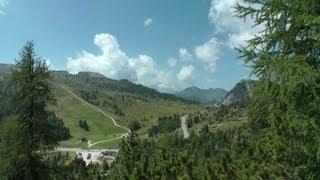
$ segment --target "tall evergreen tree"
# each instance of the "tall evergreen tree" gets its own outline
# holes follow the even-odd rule
[[[258,141],[255,153],[258,160],[264,163],[259,163],[259,170],[260,176],[267,178],[271,178],[275,176],[280,176],[291,178],[298,176],[305,178],[320,179],[320,173],[320,97],[320,0],[244,0],[247,6],[239,5],[235,6],[239,17],[244,19],[248,16],[254,17],[255,26],[262,27],[262,32],[249,41],[247,46],[240,49],[240,52],[246,63],[253,68],[253,73],[259,78],[259,82],[253,92],[253,99],[250,109],[250,126],[254,134],[258,134]]]
[[[12,77],[9,83],[9,89],[13,94],[8,102],[7,107],[14,110],[14,117],[8,119],[4,122],[12,125],[3,126],[10,129],[5,129],[4,134],[1,139],[1,149],[0,158],[3,163],[1,169],[2,175],[10,179],[42,179],[48,174],[40,155],[41,151],[49,147],[55,143],[55,139],[46,135],[48,124],[48,113],[47,108],[48,104],[54,102],[50,89],[48,80],[49,76],[48,68],[45,62],[43,61],[36,55],[33,42],[27,42],[20,53],[20,58],[12,72]],[[12,161],[14,157],[19,157],[17,161]],[[11,142],[14,147],[10,147]]]
[[[141,142],[138,136],[135,132],[130,132],[128,136],[123,139],[122,140],[119,146],[120,146],[119,155],[117,156],[116,163],[114,167],[114,174],[115,174],[117,178],[124,179],[133,179],[141,176],[140,168],[138,167],[141,154],[140,145]]]

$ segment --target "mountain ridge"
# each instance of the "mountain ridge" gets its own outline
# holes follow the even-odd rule
[[[206,104],[221,104],[223,101],[224,96],[229,92],[221,88],[216,88],[202,89],[196,86],[191,86],[177,93],[175,93],[176,96],[181,97],[187,100],[201,102],[199,103]]]
[[[65,70],[50,70],[51,80],[57,83],[64,84],[73,87],[80,85],[90,86],[95,89],[102,90],[115,91],[126,92],[145,97],[158,98],[174,100],[179,101],[189,101],[185,99],[174,95],[170,93],[161,92],[153,88],[148,87],[141,84],[136,84],[126,79],[117,80],[106,77],[99,73],[87,71],[82,71],[76,74],[72,74]],[[0,63],[0,80],[6,79],[10,77],[11,71],[15,66],[14,64],[10,64]]]
[[[160,92],[155,89],[139,84],[136,84],[126,79],[117,80],[108,78],[101,74],[93,72],[84,71],[77,74],[71,74],[67,71],[51,71],[51,76],[53,79],[53,81],[61,84],[65,84],[69,86],[77,86],[83,84],[89,85],[92,88],[99,90],[103,90],[123,92],[131,93],[137,95],[147,97],[156,98],[169,99],[173,100],[186,101],[183,99],[175,96],[171,94],[163,93]]]

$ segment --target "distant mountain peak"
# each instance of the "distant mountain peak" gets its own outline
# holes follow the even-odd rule
[[[202,89],[196,86],[192,86],[174,94],[185,99],[193,101],[197,101],[204,104],[217,104],[215,103],[221,104],[223,101],[224,96],[227,94],[227,91],[223,89],[219,88],[213,89],[214,88],[206,89]]]
[[[200,88],[196,86],[191,86],[187,88],[184,90],[189,90],[187,89],[192,90],[200,90]]]
[[[82,71],[77,74],[80,76],[88,76],[92,78],[105,78],[105,76],[99,73],[86,71]]]
[[[16,66],[12,64],[8,64],[0,63],[0,69],[5,70],[10,70]]]

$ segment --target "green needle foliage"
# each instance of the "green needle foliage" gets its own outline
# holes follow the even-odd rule
[[[265,177],[280,176],[291,178],[298,176],[305,178],[320,178],[320,113],[319,109],[320,105],[320,1],[316,0],[244,0],[251,6],[242,6],[238,4],[236,7],[238,17],[245,18],[248,16],[254,17],[256,27],[261,27],[262,31],[248,42],[247,46],[239,49],[241,56],[249,66],[253,67],[253,72],[260,80],[253,92],[253,99],[249,110],[250,122],[250,126],[254,134],[258,134],[257,151],[256,156],[268,166],[261,168]]]
[[[48,121],[49,114],[47,110],[48,103],[54,103],[48,81],[49,75],[48,69],[44,61],[38,58],[34,50],[34,46],[33,42],[27,42],[20,54],[20,58],[17,62],[16,66],[12,72],[12,77],[9,83],[8,89],[12,94],[6,105],[8,109],[13,110],[13,115],[6,119],[4,123],[4,127],[1,133],[1,138],[0,159],[1,165],[0,169],[3,176],[9,179],[42,179],[46,177],[48,170],[42,160],[40,154],[43,150],[47,149],[56,142],[56,139],[48,133],[50,125]]]

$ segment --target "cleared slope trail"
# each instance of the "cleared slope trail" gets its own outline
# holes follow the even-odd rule
[[[93,143],[92,144],[90,140],[88,140],[88,146],[89,148],[93,146],[101,143],[115,140],[120,139],[128,135],[128,133],[130,133],[130,130],[127,128],[118,124],[117,123],[114,118],[110,115],[106,113],[99,108],[89,103],[78,96],[71,91],[63,85],[60,85],[60,87],[67,91],[69,93],[77,99],[83,103],[98,111],[104,115],[105,116],[111,119],[114,125],[121,128],[129,132],[127,133],[125,133],[120,136],[120,137],[104,140]]]

